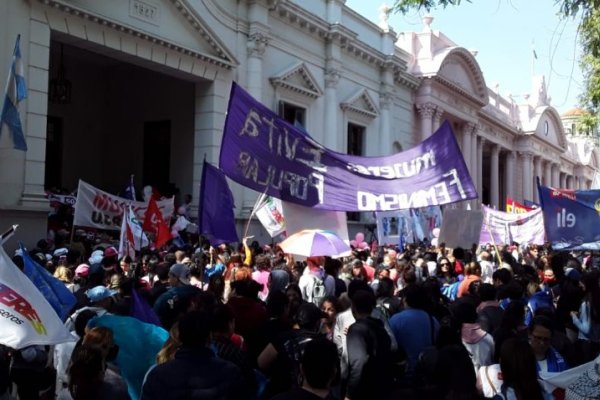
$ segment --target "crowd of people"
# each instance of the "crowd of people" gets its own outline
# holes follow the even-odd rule
[[[337,399],[449,399],[600,399],[600,272],[591,253],[552,252],[547,246],[475,246],[469,249],[409,245],[404,249],[382,246],[354,250],[350,257],[334,258],[316,256],[300,261],[276,247],[244,242],[238,247],[223,245],[213,248],[207,241],[163,251],[143,251],[136,263],[128,257],[119,258],[116,248],[107,243],[95,243],[77,234],[72,242],[55,249],[42,240],[28,253],[63,282],[78,300],[65,324],[77,341],[51,346],[32,346],[19,350],[1,348],[0,399],[16,393],[19,399],[255,399],[300,400]],[[152,334],[124,339],[118,325],[139,317],[133,309],[142,301],[149,313],[141,324],[154,326]],[[543,384],[543,374],[566,371],[579,366],[583,368],[566,388]],[[140,350],[132,355],[128,347],[139,341]],[[18,267],[24,263],[18,253],[13,260]]]

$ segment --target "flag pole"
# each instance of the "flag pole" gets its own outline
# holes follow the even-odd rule
[[[257,210],[259,205],[263,202],[266,195],[268,189],[268,185],[267,185],[264,192],[258,197],[254,205],[251,213],[248,219],[245,229],[243,237],[247,237],[251,221]]]

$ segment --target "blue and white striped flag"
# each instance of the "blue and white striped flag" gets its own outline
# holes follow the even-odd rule
[[[27,146],[24,135],[18,108],[19,103],[27,97],[27,90],[24,75],[24,69],[19,45],[20,39],[20,35],[18,35],[16,40],[12,63],[9,73],[2,112],[0,116],[0,136],[5,125],[12,134],[14,148],[23,151],[27,151]]]

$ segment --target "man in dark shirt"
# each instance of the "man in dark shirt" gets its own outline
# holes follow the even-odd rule
[[[273,400],[333,400],[330,390],[333,382],[339,371],[339,359],[336,346],[330,341],[324,338],[317,338],[306,344],[302,358],[300,368],[300,379],[302,383],[300,387],[294,389],[289,392],[274,397]]]
[[[179,322],[179,339],[181,343],[181,347],[177,352],[174,360],[159,365],[149,371],[142,392],[141,400],[162,400],[177,399],[200,400],[234,400],[251,398],[252,394],[246,387],[240,369],[231,362],[217,358],[212,350],[208,347],[210,332],[210,318],[207,313],[199,311],[192,311],[182,316]]]
[[[350,326],[347,336],[349,374],[346,398],[351,400],[372,399],[383,399],[388,395],[393,381],[392,372],[391,340],[384,328],[381,320],[370,317],[376,303],[375,296],[372,291],[360,290],[352,297],[352,311],[356,319],[355,323]]]

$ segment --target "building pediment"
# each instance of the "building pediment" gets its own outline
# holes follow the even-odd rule
[[[532,134],[555,147],[562,149],[567,149],[568,146],[560,116],[553,107],[545,106],[547,107],[540,107],[536,112],[537,117],[532,120],[533,124],[531,124],[532,132],[529,133]],[[524,128],[528,128],[526,124]]]
[[[170,49],[174,49],[226,68],[231,68],[239,64],[231,52],[202,18],[201,11],[191,5],[190,0],[170,0],[166,1],[150,0],[105,0],[101,1],[93,0],[38,0],[42,3],[75,16],[142,38]]]
[[[310,70],[304,62],[300,62],[289,67],[275,75],[270,77],[270,81],[273,86],[277,88],[283,88],[310,98],[317,98],[321,96],[323,92]]]
[[[345,101],[340,104],[341,108],[345,111],[351,111],[366,117],[372,118],[376,118],[378,116],[379,112],[377,108],[373,99],[366,89],[360,89],[354,94]]]
[[[436,74],[436,78],[446,82],[459,89],[464,94],[472,98],[483,105],[489,104],[487,87],[481,70],[473,55],[465,49],[458,47],[451,49],[446,49],[442,54],[436,55],[435,60],[438,65]]]

